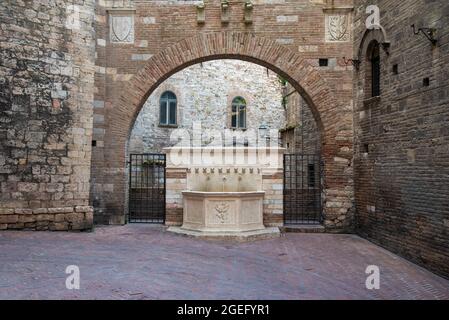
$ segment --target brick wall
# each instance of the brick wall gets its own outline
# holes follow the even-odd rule
[[[356,221],[357,232],[364,237],[444,276],[449,276],[449,74],[449,4],[446,0],[434,1],[411,0],[401,2],[390,0],[378,1],[356,1],[355,28],[355,43],[360,44],[364,33],[367,5],[376,4],[381,8],[381,24],[385,31],[387,39],[379,32],[370,32],[362,45],[361,70],[355,73],[354,90],[356,94],[354,119],[355,129],[355,159]],[[370,93],[365,90],[370,87],[366,82],[370,77],[366,52],[370,39],[390,43],[388,51],[381,49],[381,94],[379,98],[367,99]],[[411,27],[413,23],[420,27],[437,27],[438,44],[434,47],[422,34],[414,35]],[[423,78],[429,78],[430,86],[423,86]],[[357,44],[354,48],[356,55],[358,50]],[[393,69],[396,64],[398,73]]]
[[[0,180],[1,189],[0,200],[0,229],[72,230],[88,229],[92,227],[92,208],[88,206],[91,150],[90,144],[92,131],[91,104],[93,99],[94,45],[94,0],[74,1],[47,1],[21,1],[5,0],[0,3]],[[72,10],[67,9],[69,4],[77,8]]]
[[[111,1],[98,1],[96,11],[97,50],[94,112],[97,120],[92,134],[97,146],[93,148],[91,202],[95,209],[95,218],[98,223],[123,223],[126,209],[126,146],[133,124],[143,104],[154,89],[168,77],[190,64],[191,58],[201,62],[211,58],[198,53],[204,51],[217,52],[215,59],[226,57],[242,59],[268,66],[295,81],[294,86],[299,89],[313,108],[313,116],[318,120],[325,147],[322,152],[326,159],[325,176],[326,225],[329,229],[344,230],[350,226],[353,212],[352,174],[352,66],[345,65],[343,57],[352,55],[352,35],[350,31],[351,9],[352,0],[333,1],[334,6],[330,7],[326,1],[299,0],[294,2],[263,0],[254,1],[251,23],[244,23],[244,1],[230,1],[229,21],[223,21],[219,0],[206,1],[204,22],[198,23],[197,9],[193,1],[133,1],[130,7],[117,6]],[[134,25],[133,33],[125,36],[125,41],[117,42],[116,36],[111,34],[111,17],[120,15],[127,16],[128,22]],[[331,35],[328,22],[330,17],[337,17],[343,27],[338,30],[335,40]],[[318,69],[318,61],[321,57],[335,60],[335,67]],[[253,45],[256,41],[264,50],[245,51],[248,45]],[[232,56],[226,50],[227,45],[236,47],[228,48],[237,52]],[[231,40],[224,44],[220,37],[227,35]],[[242,39],[238,47],[236,39]]]

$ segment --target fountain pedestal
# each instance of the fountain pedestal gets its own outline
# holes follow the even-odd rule
[[[249,192],[205,192],[183,191],[184,206],[184,219],[182,229],[206,232],[240,232],[260,230],[265,229],[263,222],[263,201],[265,192],[261,191]]]
[[[182,191],[184,204],[183,217],[183,223],[182,227],[171,226],[168,230],[179,234],[190,236],[214,239],[224,239],[245,240],[263,239],[281,236],[278,228],[266,228],[263,223],[263,202],[265,191],[245,192],[212,192]]]

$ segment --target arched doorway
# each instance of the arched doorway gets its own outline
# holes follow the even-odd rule
[[[230,32],[202,34],[192,38],[185,39],[153,56],[146,64],[127,84],[122,93],[119,102],[113,105],[109,116],[110,124],[105,133],[105,156],[102,165],[115,173],[106,178],[114,185],[114,198],[109,201],[108,207],[113,214],[123,216],[125,211],[126,180],[125,176],[126,146],[133,124],[141,108],[151,93],[167,78],[182,69],[199,62],[220,59],[238,59],[255,63],[271,69],[287,80],[301,95],[310,107],[320,132],[321,140],[321,152],[324,163],[324,222],[326,227],[333,228],[350,223],[353,193],[351,172],[348,168],[352,162],[352,156],[343,157],[341,150],[352,150],[352,144],[346,139],[339,139],[338,123],[343,120],[339,111],[342,107],[338,103],[332,91],[328,86],[319,71],[300,55],[270,40],[246,33]]]

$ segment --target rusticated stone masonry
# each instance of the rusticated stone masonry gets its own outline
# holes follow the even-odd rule
[[[94,78],[94,0],[66,1],[62,0],[30,1],[2,0],[0,4],[0,187],[0,229],[67,230],[83,230],[93,228],[92,209],[89,205],[89,191],[92,125],[92,109]]]

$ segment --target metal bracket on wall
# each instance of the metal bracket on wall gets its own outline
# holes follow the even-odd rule
[[[435,34],[437,30],[434,28],[429,28],[425,27],[416,29],[415,23],[410,26],[414,29],[413,30],[414,34],[417,35],[420,33],[422,33],[432,44],[434,47],[437,43],[438,41],[439,40],[435,39]]]

